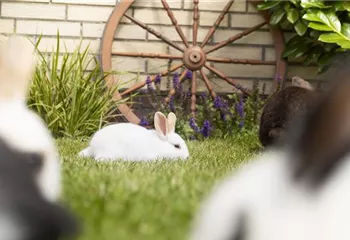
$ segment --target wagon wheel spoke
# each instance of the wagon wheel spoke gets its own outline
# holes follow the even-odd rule
[[[141,88],[146,85],[146,80],[143,80],[143,81],[136,83],[132,86],[120,94],[122,96],[123,96]],[[177,65],[176,65],[172,67],[168,70],[166,70],[160,73],[161,76],[164,76],[174,71],[175,71],[180,68],[185,64],[182,63]],[[154,75],[150,77],[150,81],[152,82],[156,79],[157,75]]]
[[[168,4],[165,0],[161,0],[162,3],[165,10],[166,10],[169,17],[176,30],[186,47],[189,47],[189,44],[186,37],[185,36],[175,17],[170,9],[169,5]]]
[[[244,64],[257,65],[275,65],[276,63],[276,61],[266,61],[262,60],[246,59],[227,58],[222,58],[207,56],[207,61],[211,62],[226,63]]]
[[[166,98],[165,97],[165,102],[168,103],[169,103],[169,102],[171,98],[176,92],[175,88],[171,88],[173,89],[169,90],[169,92]],[[184,71],[183,71],[181,75],[179,77],[179,84],[184,80],[188,70]]]
[[[247,35],[260,28],[266,24],[267,24],[267,21],[264,22],[259,24],[251,28],[241,32],[241,33],[236,34],[236,35],[218,43],[211,48],[205,51],[206,54],[208,54],[225,46]]]
[[[196,74],[195,70],[192,74],[191,92],[191,109],[192,115],[195,115],[196,107]]]
[[[218,70],[215,68],[207,64],[205,64],[205,67],[212,72],[218,76],[222,79],[224,80],[238,89],[243,93],[249,96],[251,95],[248,90],[243,87],[234,80],[226,76]]]
[[[193,3],[194,3],[193,14],[193,46],[196,46],[197,44],[197,37],[199,25],[199,10],[198,6],[199,0],[194,0]]]
[[[225,7],[222,12],[218,17],[216,21],[209,31],[208,32],[201,45],[201,48],[203,48],[208,42],[215,32],[217,28],[220,24],[231,7],[234,1],[235,0],[230,0]]]
[[[150,33],[156,36],[157,38],[162,39],[162,40],[176,49],[182,52],[184,52],[184,49],[177,44],[172,41],[168,38],[147,25],[132,17],[127,15],[128,14],[124,14],[124,16],[142,28],[146,30]]]
[[[112,52],[112,55],[122,56],[129,57],[133,57],[150,58],[168,59],[181,59],[184,57],[181,55],[175,55],[159,53],[154,53],[136,52]]]
[[[209,80],[205,74],[202,68],[200,71],[200,72],[204,82],[209,92],[213,99],[217,98],[216,97],[216,94],[214,90],[213,89],[212,85],[210,84]]]

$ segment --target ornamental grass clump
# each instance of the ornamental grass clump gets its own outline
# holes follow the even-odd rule
[[[73,53],[61,52],[60,46],[61,44],[59,33],[57,36],[56,47],[51,53],[44,53],[39,50],[41,35],[35,44],[39,59],[33,78],[27,102],[29,107],[40,115],[43,120],[44,120],[55,137],[88,137],[101,127],[105,125],[110,117],[112,117],[118,105],[128,100],[127,98],[122,100],[115,101],[112,97],[118,86],[112,89],[107,89],[105,83],[105,79],[109,74],[102,71],[97,59],[89,53],[89,47],[82,48],[81,43]]]

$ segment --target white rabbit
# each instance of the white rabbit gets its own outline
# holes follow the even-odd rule
[[[343,240],[350,239],[350,132],[350,70],[344,70],[348,73],[341,72],[330,80],[337,83],[317,101],[314,108],[304,115],[296,119],[284,139],[275,146],[271,147],[245,165],[235,174],[216,186],[211,194],[203,201],[198,214],[194,219],[189,239],[194,240],[332,240]]]
[[[54,140],[42,119],[29,109],[27,108],[26,99],[32,76],[36,63],[36,57],[34,53],[34,47],[27,39],[16,36],[10,36],[8,40],[3,42],[0,47],[0,138],[16,150],[33,153],[37,153],[41,155],[40,168],[36,176],[37,182],[44,196],[51,201],[58,199],[60,192],[60,163]]]
[[[85,157],[92,157],[96,160],[101,161],[122,159],[125,161],[149,161],[161,158],[174,159],[187,159],[189,156],[189,152],[185,141],[175,132],[176,116],[174,113],[169,113],[168,118],[160,112],[156,112],[154,116],[154,123],[155,129],[149,130],[141,126],[131,123],[118,123],[107,126],[101,129],[94,134],[89,144],[89,146],[80,152],[78,156]]]
[[[55,240],[61,237],[76,233],[77,228],[74,217],[57,203],[60,193],[60,165],[58,153],[53,139],[44,122],[33,112],[26,107],[26,97],[36,62],[33,45],[27,40],[13,35],[5,41],[1,41],[0,50],[0,178],[0,240],[27,240],[40,239]]]

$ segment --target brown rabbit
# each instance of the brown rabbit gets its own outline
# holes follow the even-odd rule
[[[277,92],[270,96],[265,105],[260,120],[259,139],[263,146],[267,147],[273,144],[284,135],[286,129],[292,122],[295,117],[306,112],[311,107],[316,94],[311,84],[300,77],[293,77],[292,82],[292,86],[287,87]]]

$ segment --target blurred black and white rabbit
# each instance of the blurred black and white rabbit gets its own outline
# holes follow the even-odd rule
[[[57,203],[60,196],[60,161],[54,140],[42,119],[26,107],[26,99],[36,61],[34,47],[27,39],[16,36],[11,36],[1,42],[0,49],[0,240],[12,240],[57,239],[64,235],[74,234],[77,225],[71,214]]]
[[[330,80],[333,86],[315,102],[315,106],[302,116],[296,118],[283,140],[273,146],[268,148],[259,156],[245,165],[235,174],[219,184],[201,206],[199,214],[196,216],[190,236],[190,240],[337,240],[343,240],[350,239],[350,133],[350,72],[349,67],[328,73],[333,74]]]

